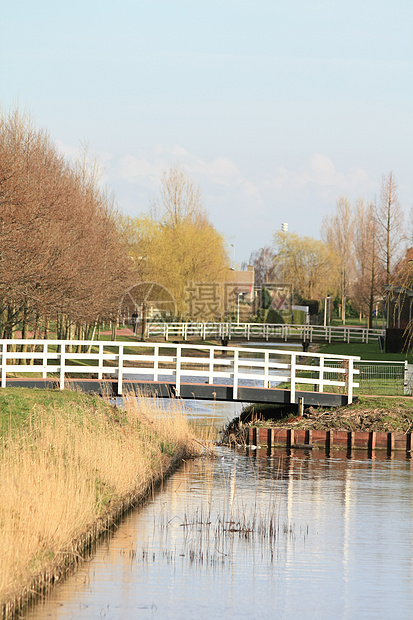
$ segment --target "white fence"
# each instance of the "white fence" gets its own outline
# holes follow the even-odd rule
[[[285,382],[291,391],[290,402],[296,403],[296,390],[304,384],[321,393],[339,389],[348,396],[348,402],[352,402],[354,388],[359,386],[353,379],[358,372],[353,366],[359,357],[335,355],[327,355],[284,350],[163,343],[135,342],[62,341],[56,340],[0,340],[0,352],[1,388],[7,387],[7,377],[28,373],[36,373],[44,379],[54,378],[62,390],[65,385],[65,379],[70,376],[78,378],[84,376],[101,380],[115,378],[118,383],[118,393],[122,394],[122,382],[128,379],[172,382],[179,396],[182,381],[189,382],[232,385],[233,398],[237,399],[239,385],[248,385],[269,388]]]
[[[367,343],[385,335],[385,331],[381,329],[368,329],[364,327],[342,326],[330,326],[326,327],[315,325],[274,324],[252,323],[182,323],[154,323],[146,324],[146,338],[157,337],[162,337],[166,340],[181,338],[185,341],[193,337],[205,340],[209,338],[230,340],[240,338],[250,341],[258,338],[266,340],[277,338],[286,341],[293,339],[310,342],[323,340],[327,342],[338,341]]]

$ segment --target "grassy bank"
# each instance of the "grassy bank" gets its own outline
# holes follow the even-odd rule
[[[399,353],[388,353],[381,351],[377,341],[373,341],[368,343],[347,343],[343,342],[323,343],[317,343],[314,348],[317,352],[327,354],[336,354],[343,355],[360,356],[362,360],[391,361],[403,361],[407,359],[409,363],[413,363],[413,351],[411,350]]]
[[[0,532],[1,542],[0,565],[0,617],[7,617],[11,610],[61,576],[69,564],[73,563],[90,543],[113,523],[125,509],[145,496],[169,469],[186,457],[199,451],[199,446],[178,401],[171,401],[167,412],[155,401],[147,399],[126,399],[126,411],[120,411],[99,398],[76,393],[13,389],[0,391]]]

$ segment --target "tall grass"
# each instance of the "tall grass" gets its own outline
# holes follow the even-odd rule
[[[36,407],[20,430],[4,434],[0,441],[0,616],[5,616],[13,606],[28,597],[33,589],[41,590],[46,582],[61,574],[61,568],[80,552],[85,542],[90,540],[110,523],[110,518],[148,491],[156,480],[179,459],[199,451],[200,445],[184,416],[179,402],[171,401],[166,411],[156,400],[127,398],[124,412],[107,405],[103,407],[68,402],[64,408],[45,406]]]

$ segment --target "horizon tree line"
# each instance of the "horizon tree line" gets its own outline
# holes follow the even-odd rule
[[[160,180],[160,191],[149,213],[133,217],[122,216],[116,209],[114,202],[100,186],[96,165],[91,164],[85,150],[75,163],[67,162],[43,129],[36,129],[28,116],[16,110],[0,115],[0,337],[10,339],[18,326],[26,338],[30,327],[35,336],[47,338],[52,323],[58,338],[92,338],[101,322],[118,320],[120,300],[127,289],[139,282],[156,282],[170,291],[176,303],[178,318],[186,318],[186,289],[191,282],[225,282],[229,274],[228,248],[223,237],[210,222],[199,189],[178,165],[165,170]],[[357,199],[353,205],[347,196],[339,196],[334,213],[324,217],[319,240],[289,232],[275,232],[273,244],[251,254],[250,262],[255,268],[256,286],[275,281],[292,282],[297,301],[322,299],[332,295],[340,300],[342,320],[345,324],[347,301],[372,324],[374,304],[385,288],[403,279],[409,282],[410,272],[402,262],[402,253],[407,241],[394,173],[383,176],[378,200]]]
[[[321,229],[321,241],[308,237],[302,237],[290,232],[275,232],[273,245],[262,248],[251,255],[250,262],[256,268],[256,282],[260,284],[279,278],[280,274],[293,285],[298,300],[322,299],[331,296],[339,299],[343,325],[346,321],[346,306],[349,299],[353,309],[367,317],[368,326],[372,327],[374,308],[377,302],[393,286],[401,283],[411,285],[412,276],[404,263],[403,257],[409,243],[413,242],[413,235],[409,238],[404,227],[404,214],[397,197],[397,183],[393,172],[383,175],[379,197],[375,200],[357,199],[353,205],[345,194],[337,199],[335,213],[324,216]],[[413,209],[410,216],[413,224]]]

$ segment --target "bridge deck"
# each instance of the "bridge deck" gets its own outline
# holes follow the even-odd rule
[[[185,383],[181,382],[179,395],[181,399],[227,401],[257,403],[291,404],[291,391],[286,389],[239,386],[237,399],[233,399],[233,386],[203,383]],[[124,379],[122,383],[122,394],[137,393],[164,398],[174,398],[176,394],[176,387],[174,382],[132,380]],[[295,403],[301,397],[306,405],[326,407],[336,407],[346,405],[348,401],[348,394],[295,390]],[[66,379],[66,389],[79,389],[84,392],[112,396],[118,396],[118,384],[117,380],[71,379]],[[57,382],[50,379],[27,379],[7,378],[7,387],[28,387],[42,389],[59,389]]]

